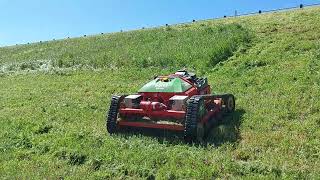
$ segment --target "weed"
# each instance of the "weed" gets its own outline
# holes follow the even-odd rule
[[[72,165],[80,165],[84,164],[87,158],[87,156],[83,154],[74,152],[72,153],[70,153],[68,163]]]

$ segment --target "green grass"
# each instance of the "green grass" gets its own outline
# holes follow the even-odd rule
[[[307,9],[210,21],[201,21],[190,24],[79,38],[0,48],[0,178],[11,179],[49,178],[85,179],[126,178],[164,179],[261,178],[315,179],[320,177],[320,104],[319,100],[320,94],[320,8],[308,8]],[[166,138],[132,134],[108,135],[105,128],[105,115],[112,94],[132,93],[155,75],[166,74],[184,67],[190,68],[202,75],[207,76],[214,92],[231,92],[237,97],[237,110],[234,115],[212,129],[205,145],[189,145],[177,138]]]
[[[184,66],[192,67],[205,70],[207,66],[212,67],[221,61],[230,57],[239,46],[246,46],[250,40],[249,32],[241,26],[237,24],[228,24],[230,25],[209,26],[205,25],[199,26],[192,26],[186,25],[186,27],[180,28],[168,27],[149,30],[114,34],[84,38],[70,39],[59,41],[47,42],[40,44],[34,44],[27,46],[20,46],[0,49],[0,54],[1,62],[6,63],[6,68],[2,71],[23,70],[33,70],[38,69],[44,64],[49,64],[53,67],[64,68],[76,67],[79,68],[110,68],[133,67],[146,68],[150,67],[169,68],[180,68]]]

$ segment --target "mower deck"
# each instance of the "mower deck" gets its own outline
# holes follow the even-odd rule
[[[172,110],[160,111],[154,111],[146,112],[146,111],[142,109],[124,108],[122,110],[121,108],[119,113],[125,115],[136,115],[147,116],[153,118],[151,117],[168,118],[183,119],[185,116],[185,111],[176,111]]]
[[[154,122],[134,122],[122,120],[118,122],[118,126],[121,128],[122,127],[131,127],[144,128],[161,129],[171,130],[178,131],[182,131],[184,130],[184,126],[182,124],[172,123]]]

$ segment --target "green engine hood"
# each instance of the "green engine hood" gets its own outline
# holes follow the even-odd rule
[[[184,92],[192,87],[192,85],[186,82],[179,78],[170,78],[166,81],[163,81],[159,78],[157,78],[144,85],[138,92],[170,92],[175,93]]]

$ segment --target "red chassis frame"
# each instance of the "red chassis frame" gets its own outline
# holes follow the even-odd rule
[[[174,93],[152,92],[146,92],[138,93],[142,96],[142,100],[144,101],[148,100],[160,102],[168,106],[169,104],[169,100],[172,96],[177,95],[182,95],[191,97],[195,95],[204,95],[205,104],[210,104],[214,103],[214,108],[209,110],[207,114],[203,118],[200,122],[204,124],[206,123],[220,112],[221,112],[221,98],[216,98],[212,95],[206,95],[211,93],[210,86],[208,85],[200,90],[191,82],[187,79],[184,78],[177,75],[171,75],[171,77],[174,76],[178,77],[192,85],[192,87],[186,91],[181,93]],[[135,116],[154,118],[160,119],[175,119],[181,122],[185,119],[186,111],[163,110],[161,111],[147,111],[143,109],[127,108],[121,103],[119,111],[120,117]],[[181,123],[177,124],[169,124],[154,122],[142,122],[128,121],[124,119],[120,119],[117,123],[118,127],[128,126],[131,127],[154,128],[155,129],[164,129],[178,131],[184,131],[184,124]]]

